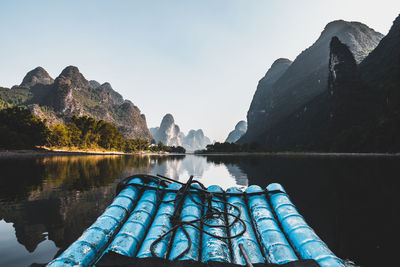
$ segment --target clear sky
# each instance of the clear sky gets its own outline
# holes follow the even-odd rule
[[[138,106],[146,116],[149,128],[158,125],[165,113],[171,113],[183,131],[201,128],[212,140],[223,141],[238,121],[246,118],[246,114],[258,82],[275,59],[282,57],[293,59],[316,40],[326,24],[332,20],[341,19],[362,22],[383,34],[387,33],[393,21],[400,12],[400,0],[339,0],[333,1],[315,0],[178,0],[108,1],[53,1],[28,1],[0,0],[0,86],[10,87],[19,83],[28,71],[38,66],[44,67],[54,79],[68,65],[77,66],[87,79],[111,83],[114,89]]]

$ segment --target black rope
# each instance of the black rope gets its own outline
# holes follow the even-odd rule
[[[143,178],[140,176],[133,176],[125,179],[117,185],[116,195],[117,194],[118,195],[120,191],[121,191],[126,187],[133,186],[135,187],[139,187],[147,189],[156,189],[156,187],[154,186],[149,185],[145,184],[129,184],[125,182],[127,179],[128,183],[131,179],[136,178]],[[258,195],[262,195],[266,192],[269,194],[276,194],[281,193],[286,194],[286,193],[280,190],[269,190],[265,189],[265,191],[247,193],[248,196]],[[225,192],[223,193],[215,192],[211,194],[213,194],[223,198],[221,197],[225,195],[229,197],[230,196],[243,196],[243,193],[239,192]],[[159,191],[163,191],[165,193],[172,192],[176,193],[183,189],[175,190],[177,189],[171,189],[165,188],[168,186],[164,183],[166,182],[161,181],[161,185],[164,187],[160,187]],[[211,193],[206,190],[206,188],[199,188],[191,186],[190,185],[190,189],[193,190],[197,191],[206,195]],[[159,177],[149,176],[151,175],[145,175],[156,179]],[[182,184],[186,184],[181,182],[176,181],[177,183]],[[198,181],[194,180],[194,183],[198,183]]]
[[[191,226],[196,229],[202,234],[206,234],[212,237],[222,240],[227,240],[230,244],[230,240],[238,237],[242,235],[246,232],[246,225],[241,218],[241,209],[227,201],[227,197],[232,196],[244,196],[246,197],[255,195],[285,193],[279,190],[264,191],[251,193],[219,192],[209,192],[205,186],[200,182],[193,179],[192,175],[186,183],[185,183],[157,174],[157,176],[145,175],[133,175],[125,179],[117,186],[117,194],[125,188],[131,186],[139,187],[141,190],[146,189],[151,189],[156,190],[157,200],[161,203],[174,203],[175,209],[173,214],[170,218],[171,226],[173,227],[153,241],[150,247],[150,251],[153,257],[158,257],[155,252],[155,246],[170,234],[172,234],[171,241],[173,241],[178,229],[180,228],[188,241],[188,247],[172,260],[177,260],[183,257],[190,249],[192,245],[192,241],[185,227]],[[195,204],[200,206],[202,210],[201,217],[190,221],[182,221],[181,214],[184,202],[188,196]],[[211,233],[204,230],[204,225],[209,227],[226,228],[227,236],[219,236]],[[239,223],[243,226],[241,232],[233,236],[230,235],[229,230],[235,223]],[[224,225],[212,225],[207,223],[207,219],[218,218],[223,216],[225,223]],[[161,195],[165,193],[177,193],[173,199],[166,201],[162,200]],[[179,190],[166,188],[171,181],[179,184],[183,186]],[[220,203],[224,203],[224,212],[212,207],[212,202]],[[148,183],[138,184],[129,184],[129,181],[134,178],[140,178]],[[205,201],[198,202],[193,196],[194,193]],[[172,246],[170,245],[167,254],[167,258],[171,254]],[[148,185],[149,182],[155,182],[157,186]],[[233,221],[229,223],[229,216],[233,217]],[[193,187],[195,183],[200,187]],[[220,200],[212,197],[218,196]],[[200,227],[196,225],[200,223]],[[232,209],[232,212],[227,211]],[[254,224],[252,226],[254,231]],[[207,209],[205,213],[203,211]]]
[[[212,197],[218,193],[212,193],[207,191],[205,186],[200,182],[191,177],[188,181],[180,190],[176,191],[177,193],[176,197],[172,200],[168,201],[164,201],[164,203],[175,202],[175,210],[173,216],[171,216],[171,221],[172,227],[168,231],[164,233],[155,240],[153,242],[150,247],[150,251],[153,257],[158,257],[155,252],[155,246],[170,234],[173,235],[171,239],[172,241],[178,229],[180,228],[188,241],[188,246],[176,257],[172,260],[177,260],[183,257],[190,249],[192,245],[192,241],[186,229],[185,229],[188,225],[196,229],[202,234],[206,234],[221,240],[228,240],[239,237],[245,233],[246,229],[246,225],[241,218],[241,210],[236,206],[224,200],[217,200]],[[200,218],[189,221],[181,221],[181,212],[183,208],[183,203],[188,196],[196,205],[202,206],[202,210],[207,209],[205,213],[203,211]],[[241,223],[243,227],[241,232],[233,236],[228,235],[224,236],[219,236],[204,230],[203,226],[205,225],[209,227],[221,227],[228,229],[237,222]],[[234,219],[231,223],[227,223],[223,225],[211,225],[207,223],[207,219],[223,216],[224,219],[231,215]],[[236,210],[238,215],[225,211],[221,211],[211,206],[212,201],[219,203],[223,203],[226,207],[229,206]],[[193,197],[193,193],[201,196],[206,200],[205,203],[199,202]],[[200,186],[201,190],[188,190],[190,189],[200,189],[192,186],[192,184],[197,184]],[[196,225],[200,223],[200,227]],[[171,251],[167,253],[169,255]]]
[[[224,207],[225,215],[224,213],[225,223],[225,230],[228,237],[230,237],[230,233],[228,225],[227,208],[225,204]],[[230,262],[234,262],[233,253],[232,243],[230,238],[226,241],[228,241],[229,252],[230,256]],[[224,190],[223,200],[224,198],[225,202],[227,200],[226,195]]]

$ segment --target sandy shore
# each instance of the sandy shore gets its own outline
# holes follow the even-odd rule
[[[167,153],[150,153],[146,152],[130,153],[107,151],[82,151],[76,150],[72,151],[52,149],[39,149],[35,150],[0,150],[0,159],[11,158],[40,157],[52,156],[85,155],[162,155],[172,155],[185,155],[185,154]],[[227,153],[216,153],[187,153],[186,155],[209,156],[267,156],[290,157],[400,157],[400,153],[337,153],[303,152],[259,152],[251,153],[247,152]]]
[[[17,158],[36,157],[57,156],[80,155],[156,155],[160,156],[171,155],[185,155],[183,154],[163,152],[158,153],[154,152],[145,152],[129,153],[110,151],[95,151],[73,150],[73,151],[57,149],[39,148],[35,150],[34,149],[30,150],[0,150],[0,159],[11,158]]]
[[[75,151],[53,150],[49,150],[42,149],[38,150],[0,150],[0,159],[3,158],[12,158],[35,157],[54,156],[67,155],[131,155],[131,154],[119,152],[112,152],[90,151]]]

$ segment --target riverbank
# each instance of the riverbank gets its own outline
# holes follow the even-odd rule
[[[195,153],[195,155],[202,156],[269,156],[292,157],[297,157],[301,156],[308,157],[369,157],[396,157],[400,157],[400,153],[372,153],[374,152],[368,153],[346,153],[324,152],[294,152],[287,151],[283,152],[213,152]]]
[[[37,148],[39,149],[23,150],[0,150],[0,159],[5,158],[23,158],[38,157],[57,156],[80,155],[176,155],[178,154],[173,154],[166,152],[154,153],[156,152],[143,152],[129,153],[113,151],[109,151],[73,150],[52,149],[48,148]],[[178,155],[184,155],[183,153]]]
[[[171,155],[169,156],[178,155],[216,156],[254,156],[299,157],[400,157],[400,153],[345,153],[311,152],[236,152],[192,153],[181,154],[177,153],[161,152],[158,153],[145,151],[141,152],[129,153],[113,151],[80,150],[68,150],[44,148],[37,148],[39,149],[23,150],[0,150],[0,159],[5,158],[22,158],[37,157],[58,156],[81,155]]]
[[[90,151],[76,151],[54,150],[49,150],[42,149],[38,150],[0,150],[0,159],[3,158],[12,158],[35,157],[54,156],[61,155],[128,155],[128,153],[116,152],[112,152]]]

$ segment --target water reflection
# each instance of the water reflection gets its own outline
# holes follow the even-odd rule
[[[390,253],[395,253],[395,245],[391,246],[392,233],[397,227],[400,212],[396,195],[397,191],[394,185],[397,181],[400,170],[400,158],[351,158],[244,156],[155,156],[70,156],[0,160],[0,266],[24,266],[34,263],[44,263],[49,261],[77,238],[103,211],[113,198],[116,186],[121,179],[136,173],[160,174],[185,181],[192,174],[205,185],[218,184],[225,189],[233,185],[244,186],[255,184],[265,186],[272,182],[282,182],[300,211],[316,231],[340,257],[351,259],[364,266],[375,266],[390,263]]]
[[[53,244],[62,251],[80,235],[103,211],[112,200],[117,183],[125,177],[138,173],[145,173],[160,174],[170,177],[186,180],[191,174],[202,180],[202,176],[209,177],[203,181],[207,185],[214,184],[219,179],[224,187],[236,184],[234,177],[229,174],[226,167],[208,162],[204,157],[186,156],[59,156],[41,158],[0,160],[0,169],[2,173],[0,184],[0,230],[11,234],[10,225],[13,229],[12,234],[25,250],[18,249],[18,255],[16,255],[15,246],[8,245],[6,236],[0,235],[0,245],[2,249],[0,260],[0,266],[12,261],[14,266],[26,266],[27,259],[33,263],[42,263],[53,259],[54,253],[49,252],[45,261],[39,252],[44,247],[50,248]]]
[[[0,257],[2,260],[2,266],[13,266],[17,263],[22,266],[29,266],[32,262],[32,258],[35,258],[37,262],[47,262],[49,258],[53,258],[56,254],[58,250],[53,241],[49,241],[46,236],[45,240],[38,244],[37,248],[31,253],[27,254],[24,246],[22,246],[16,238],[14,233],[14,229],[12,223],[7,223],[3,220],[0,220],[0,234],[1,238],[0,247]],[[42,234],[47,235],[47,232]],[[9,253],[11,249],[12,253]]]
[[[168,157],[167,160],[161,161],[158,159],[151,172],[154,175],[159,174],[179,180],[184,182],[192,175],[206,186],[217,184],[226,189],[232,186],[247,186],[247,177],[236,166],[236,168],[230,164],[227,165],[216,162],[207,161],[207,157],[191,155],[186,156]]]

